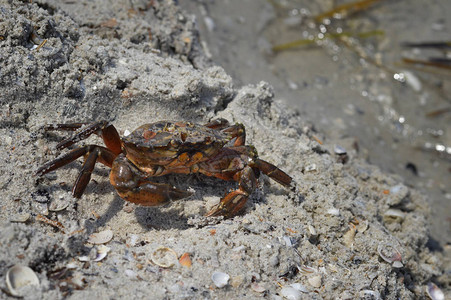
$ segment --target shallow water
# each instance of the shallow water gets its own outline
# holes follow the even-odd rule
[[[250,1],[229,1],[181,3],[188,11],[197,15],[199,26],[212,60],[224,67],[229,74],[238,80],[237,84],[256,83],[264,79],[274,86],[277,98],[284,99],[289,106],[302,112],[328,139],[337,140],[353,136],[360,150],[361,155],[388,172],[398,174],[403,177],[406,184],[420,190],[428,196],[432,208],[431,245],[439,247],[451,243],[451,222],[449,216],[451,209],[451,151],[450,107],[451,73],[449,69],[426,67],[403,63],[401,59],[405,57],[423,60],[432,57],[446,58],[447,53],[441,50],[403,47],[404,42],[448,41],[451,22],[451,2],[446,0],[434,1],[380,1],[364,10],[341,19],[332,19],[324,25],[312,18],[331,9],[333,1]],[[322,35],[342,33],[368,33],[368,38],[333,37],[275,53],[270,50],[273,46],[301,39],[319,39]],[[335,1],[340,5],[351,1]]]

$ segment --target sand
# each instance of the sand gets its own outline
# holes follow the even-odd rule
[[[207,58],[201,46],[194,19],[169,1],[139,1],[127,2],[105,1],[77,2],[39,1],[3,1],[1,5],[0,39],[1,118],[0,125],[0,185],[2,193],[0,204],[0,285],[3,299],[10,297],[5,281],[7,270],[14,265],[30,266],[38,276],[41,285],[21,290],[25,299],[90,298],[115,299],[128,297],[154,299],[240,299],[298,297],[320,299],[404,299],[424,297],[427,283],[445,284],[446,280],[440,261],[440,255],[427,249],[429,208],[423,195],[405,185],[400,177],[386,174],[359,158],[352,139],[341,139],[339,146],[322,141],[328,140],[301,113],[287,109],[274,93],[270,83],[262,82],[253,85],[235,86],[232,78]],[[108,180],[109,169],[99,164],[94,171],[91,182],[81,199],[72,198],[70,191],[81,165],[78,161],[42,177],[32,176],[38,167],[60,153],[54,148],[65,134],[44,131],[45,124],[108,120],[123,134],[143,124],[161,120],[184,120],[202,124],[219,117],[245,124],[248,143],[255,146],[261,158],[273,163],[292,176],[296,184],[289,190],[264,175],[260,176],[258,190],[252,194],[242,214],[230,219],[202,217],[235,184],[198,175],[169,176],[161,180],[195,193],[190,197],[161,207],[146,208],[128,204],[118,196]],[[111,229],[114,238],[105,244],[110,249],[105,259],[94,261],[101,246],[88,243],[90,234]],[[155,263],[155,251],[163,246],[177,253],[174,265],[167,267]],[[213,281],[212,276],[216,271],[228,274],[225,287]],[[189,254],[191,265],[176,261],[185,253]],[[92,137],[88,143],[100,144],[102,140]],[[379,253],[396,258],[384,260]],[[43,217],[60,223],[42,222]]]

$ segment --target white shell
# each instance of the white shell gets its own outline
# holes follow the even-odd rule
[[[97,233],[91,234],[88,239],[88,243],[95,244],[104,244],[108,242],[112,239],[113,235],[113,234],[112,230],[108,229]]]
[[[391,263],[393,267],[398,268],[404,267],[403,266],[401,253],[393,246],[389,244],[384,245],[380,244],[379,244],[377,248],[378,253],[382,259],[389,263]]]
[[[434,283],[430,282],[427,286],[426,288],[426,292],[430,299],[431,298],[433,300],[444,300],[445,298],[445,296],[441,289],[437,287]]]
[[[309,293],[309,291],[305,286],[300,283],[294,283],[290,285],[292,287],[304,293]]]
[[[63,200],[53,200],[50,204],[48,208],[49,211],[54,211],[56,212],[61,211],[67,208],[69,204],[69,201]]]
[[[318,274],[308,278],[308,283],[313,287],[317,288],[321,287],[322,279],[321,275]]]
[[[384,219],[386,220],[389,218],[397,219],[399,220],[403,220],[405,217],[405,213],[398,209],[388,209],[384,214]]]
[[[97,248],[97,254],[95,259],[92,260],[96,262],[100,261],[105,258],[110,250],[110,248],[104,245],[99,245]]]
[[[331,208],[327,210],[327,214],[333,215],[335,216],[339,216],[340,214],[340,210],[337,208]]]
[[[168,268],[171,267],[178,262],[178,257],[175,251],[171,249],[166,247],[160,246],[152,253],[151,258],[152,262],[157,265],[164,268]]]
[[[263,293],[266,289],[265,286],[259,283],[255,282],[254,281],[251,285],[251,289],[255,292],[259,293]]]
[[[32,269],[26,266],[16,265],[8,269],[6,276],[6,284],[8,288],[11,295],[20,297],[25,295],[21,294],[20,288],[27,286],[39,286],[40,282],[37,276]]]
[[[291,287],[283,287],[280,292],[281,296],[286,299],[291,300],[300,300],[301,298],[301,293],[298,289]]]
[[[231,277],[227,274],[222,272],[214,272],[211,277],[212,280],[216,287],[221,288],[227,285],[230,278]]]
[[[28,213],[22,213],[24,214],[20,214],[13,216],[10,220],[10,222],[24,223],[29,219],[31,215]]]

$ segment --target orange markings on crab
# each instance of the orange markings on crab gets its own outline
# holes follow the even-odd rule
[[[92,123],[59,124],[46,127],[47,130],[56,130],[75,131],[74,135],[57,144],[58,149],[64,149],[94,134],[100,135],[106,146],[90,145],[82,146],[66,153],[56,159],[45,164],[36,171],[35,175],[41,176],[65,165],[83,156],[85,161],[72,191],[73,197],[81,197],[89,182],[96,162],[100,162],[111,168],[110,175],[110,182],[122,199],[145,206],[154,206],[191,196],[192,192],[180,190],[168,184],[152,182],[149,178],[171,174],[189,174],[196,173],[238,183],[238,188],[225,195],[216,206],[208,212],[205,216],[218,216],[233,217],[244,208],[249,196],[258,186],[257,179],[261,172],[286,187],[291,187],[292,178],[274,165],[258,158],[257,152],[252,145],[245,145],[246,130],[242,124],[231,125],[226,119],[218,119],[203,125],[186,122],[178,122],[162,121],[143,125],[125,137],[121,138],[114,126],[104,121]]]
[[[157,134],[158,133],[148,130],[147,130],[143,132],[143,135],[144,139],[148,140],[154,138]]]

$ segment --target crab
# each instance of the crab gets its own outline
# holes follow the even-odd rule
[[[274,165],[259,158],[256,149],[251,145],[245,145],[245,127],[241,124],[230,125],[226,119],[217,119],[201,126],[190,122],[181,122],[163,121],[142,125],[127,136],[121,138],[114,126],[105,121],[90,123],[59,124],[47,126],[46,130],[55,130],[76,131],[72,136],[60,142],[57,146],[59,150],[67,148],[93,134],[99,135],[103,140],[106,147],[95,145],[87,145],[76,148],[45,164],[36,171],[35,175],[40,176],[66,165],[82,156],[86,157],[72,190],[72,194],[76,199],[82,196],[90,180],[95,164],[99,162],[111,168],[110,181],[120,197],[130,202],[145,206],[155,206],[164,204],[172,200],[177,200],[191,196],[191,192],[178,189],[168,184],[152,182],[151,178],[171,174],[189,174],[198,173],[226,180],[238,181],[238,188],[225,195],[205,216],[232,217],[242,210],[249,196],[257,187],[257,180],[261,172],[286,187],[290,187],[292,178]]]

